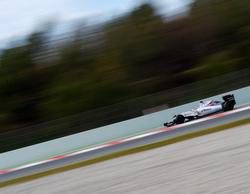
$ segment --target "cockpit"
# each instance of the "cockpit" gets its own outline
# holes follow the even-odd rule
[[[220,103],[222,102],[218,101],[210,100],[212,101],[207,101],[203,102],[205,101],[200,101],[200,108],[211,106],[214,106],[222,104]]]

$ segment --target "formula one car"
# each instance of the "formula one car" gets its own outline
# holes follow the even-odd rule
[[[236,103],[236,102],[235,98],[233,94],[230,95],[227,95],[222,97],[223,99],[223,101],[217,101],[213,100],[202,102],[204,101],[200,101],[200,104],[198,108],[191,111],[184,112],[180,114],[174,116],[172,121],[163,124],[165,125],[163,126],[170,127],[174,125],[180,124],[197,119],[213,114],[220,112],[223,112],[233,110]]]

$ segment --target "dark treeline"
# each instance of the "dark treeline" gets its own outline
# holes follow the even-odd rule
[[[24,45],[4,50],[0,57],[0,122],[3,127],[18,127],[29,124],[33,124],[50,120],[121,102],[137,97],[157,92],[182,85],[217,76],[245,68],[250,67],[250,0],[196,0],[190,7],[188,14],[168,20],[157,13],[156,9],[151,4],[143,4],[125,15],[103,24],[91,28],[82,26],[76,30],[73,36],[62,42],[50,41],[51,28],[39,30],[28,36]]]

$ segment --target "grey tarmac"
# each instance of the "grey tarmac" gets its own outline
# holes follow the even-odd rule
[[[152,150],[122,157],[85,167],[42,178],[29,182],[0,189],[0,194],[88,194],[92,193],[117,194],[129,193],[136,194],[201,194],[207,193],[230,194],[250,194],[250,125],[245,125],[239,127],[208,135]]]

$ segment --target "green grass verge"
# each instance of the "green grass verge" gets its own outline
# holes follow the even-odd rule
[[[210,128],[197,132],[195,132],[177,137],[167,140],[135,148],[110,154],[108,155],[85,161],[74,164],[68,166],[62,167],[44,172],[19,178],[12,180],[0,183],[0,188],[16,184],[20,184],[23,183],[47,176],[75,169],[82,167],[88,166],[94,164],[112,159],[124,156],[141,152],[161,147],[179,142],[202,136],[218,132],[236,127],[242,125],[249,124],[250,122],[250,118],[247,119],[231,123],[216,127],[212,128]]]

